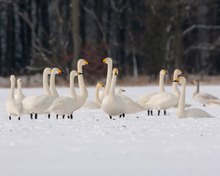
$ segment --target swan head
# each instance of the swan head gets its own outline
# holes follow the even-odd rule
[[[15,82],[15,76],[13,75],[10,76],[10,81]]]
[[[119,72],[117,68],[114,68],[113,71],[112,71],[114,76],[118,76]]]
[[[104,58],[102,62],[106,64],[108,64],[112,63],[112,59],[109,57],[105,58]]]
[[[47,75],[51,74],[51,70],[52,72],[51,68],[47,67],[44,69],[44,74],[48,74]]]
[[[22,85],[22,82],[20,78],[18,79],[17,80],[17,85],[20,86]]]
[[[61,69],[57,68],[53,68],[51,71],[52,74],[62,74],[63,73]]]
[[[160,72],[160,75],[164,76],[169,73],[168,72],[168,71],[164,69],[163,68]]]
[[[104,85],[100,82],[98,82],[96,86],[98,88],[104,88]]]
[[[179,69],[175,69],[174,72],[174,79],[177,79],[179,74],[180,76],[182,73],[183,72]]]
[[[177,79],[172,82],[177,82],[183,85],[184,84],[186,84],[186,78],[184,77],[178,77]]]
[[[72,70],[70,73],[70,77],[75,77],[79,75],[79,74],[76,70]]]
[[[83,59],[79,59],[78,61],[78,65],[85,66],[83,65],[88,65],[89,64],[87,60]]]

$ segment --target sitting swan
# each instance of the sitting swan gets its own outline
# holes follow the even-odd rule
[[[216,97],[208,93],[206,93],[200,92],[200,82],[199,80],[195,80],[191,82],[194,84],[196,84],[196,90],[194,94],[193,95],[193,99],[198,102],[202,104],[204,105],[202,106],[206,106],[206,105],[211,103],[212,102],[216,101],[217,99],[218,101],[220,100]]]
[[[88,65],[88,62],[86,60],[82,59],[80,59],[77,64],[77,68],[78,68],[77,74],[76,75],[76,71],[72,71],[70,74],[70,87],[71,97],[58,97],[48,109],[47,111],[56,113],[58,115],[63,115],[64,118],[65,114],[69,115],[71,118],[72,120],[72,113],[81,107],[85,102],[88,95],[87,89],[86,89],[84,81],[83,74],[82,66],[87,65]],[[80,90],[80,94],[78,96],[75,92],[74,87],[74,77],[77,75],[78,75],[78,81]],[[58,116],[57,117],[58,119]]]
[[[104,98],[101,105],[102,110],[108,114],[110,118],[111,120],[112,118],[112,116],[118,116],[124,113],[125,113],[125,103],[120,95],[116,95],[115,92],[116,81],[119,71],[118,73],[118,69],[114,68],[112,72],[113,72],[111,84],[109,94],[106,96]]]
[[[9,97],[6,103],[6,111],[9,115],[9,120],[11,120],[11,116],[18,116],[18,120],[20,120],[20,116],[22,115],[23,111],[23,105],[21,100],[19,99],[14,99],[14,95],[15,83],[15,76],[13,75],[11,75],[10,78],[11,85]]]
[[[174,82],[178,82],[182,85],[182,89],[178,105],[177,112],[177,117],[180,118],[192,117],[197,118],[208,117],[212,117],[211,115],[206,112],[202,110],[197,108],[189,109],[185,110],[185,100],[186,84],[186,78],[184,77],[180,77],[175,80],[174,81]]]
[[[15,94],[15,98],[16,100],[20,100],[23,101],[25,97],[25,96],[22,92],[22,82],[20,78],[17,80],[17,93]]]
[[[104,85],[100,82],[98,82],[96,86],[95,95],[95,102],[93,101],[89,101],[85,102],[85,103],[82,107],[82,108],[89,109],[100,109],[101,103],[100,97],[99,94],[101,88],[104,88]]]
[[[138,104],[146,108],[147,109],[149,108],[147,107],[146,107],[146,103],[154,96],[157,94],[158,94],[158,92],[154,92],[152,93],[147,93],[139,97],[137,101]],[[169,73],[165,70],[163,68],[160,72],[159,83],[159,93],[165,92],[164,85],[164,79],[166,74],[167,74]]]
[[[37,114],[43,114],[47,113],[46,111],[56,98],[59,96],[56,90],[55,85],[55,75],[57,74],[61,74],[62,72],[61,70],[57,68],[53,68],[52,70],[49,68],[45,68],[43,74],[43,84],[44,94],[42,94],[38,96],[34,96],[26,97],[23,101],[24,107],[30,114],[31,112],[31,119],[34,112],[35,116],[35,119],[37,119]],[[50,88],[49,90],[48,81],[48,75],[51,74],[50,83]],[[50,114],[48,114],[48,118],[50,118]]]

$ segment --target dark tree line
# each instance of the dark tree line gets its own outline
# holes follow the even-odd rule
[[[113,58],[115,63],[121,70],[124,75],[131,75],[136,77],[140,74],[146,74],[153,75],[157,74],[159,69],[163,67],[172,70],[176,67],[186,70],[191,73],[208,74],[218,74],[220,70],[220,1],[214,0],[138,0],[0,0],[0,75],[6,76],[13,72],[19,74],[30,74],[41,71],[46,66],[58,66],[67,71],[75,67],[76,61],[80,58],[85,58],[89,60],[91,64],[87,69],[87,73],[97,76],[105,72],[105,68],[100,62],[102,58],[109,56]]]

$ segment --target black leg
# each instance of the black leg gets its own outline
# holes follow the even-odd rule
[[[109,115],[109,118],[112,119],[112,117],[113,116]]]
[[[164,115],[166,115],[167,114],[165,109],[164,111]]]
[[[158,110],[158,116],[160,116],[160,110]]]
[[[48,114],[48,118],[49,120],[51,115],[49,114]]]
[[[9,116],[9,120],[11,120],[11,116]]]
[[[120,119],[122,115],[120,113],[119,117]]]
[[[56,119],[58,119],[58,114],[56,114]]]
[[[150,110],[148,110],[148,117],[150,114]]]
[[[18,120],[21,120],[20,116],[19,118],[18,116]]]
[[[35,119],[37,119],[38,118],[36,113],[35,115]]]
[[[73,115],[71,113],[70,118],[73,119]]]
[[[153,116],[153,110],[149,111],[151,112],[151,116]]]
[[[33,119],[33,114],[31,113],[30,115],[30,119]]]
[[[123,113],[122,116],[125,117],[125,113]]]
[[[62,116],[64,120],[65,116],[65,115]]]

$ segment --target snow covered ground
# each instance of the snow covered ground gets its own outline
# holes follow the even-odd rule
[[[133,175],[145,175],[190,176],[203,176],[207,175],[218,176],[220,173],[220,107],[202,107],[190,98],[195,87],[187,87],[187,103],[191,104],[195,107],[199,107],[206,110],[216,118],[210,119],[177,119],[175,113],[175,109],[169,110],[169,115],[157,117],[148,117],[146,112],[128,116],[124,119],[110,120],[107,115],[100,110],[81,110],[74,112],[74,120],[64,119],[55,120],[54,115],[50,120],[45,116],[40,116],[38,120],[32,120],[27,116],[23,116],[20,122],[15,119],[9,121],[5,112],[5,103],[9,90],[0,88],[0,176],[46,176],[93,175],[97,176],[116,175],[120,176],[124,175],[128,176]],[[135,99],[140,95],[147,91],[152,92],[159,88],[153,87],[128,87],[126,94]],[[220,97],[219,86],[201,86],[202,91],[206,91]],[[40,89],[24,89],[25,95],[39,94],[43,91]],[[89,98],[91,101],[94,97],[94,88],[89,88]],[[64,95],[67,93],[68,89],[59,87],[58,91]],[[166,90],[171,91],[170,86]]]

